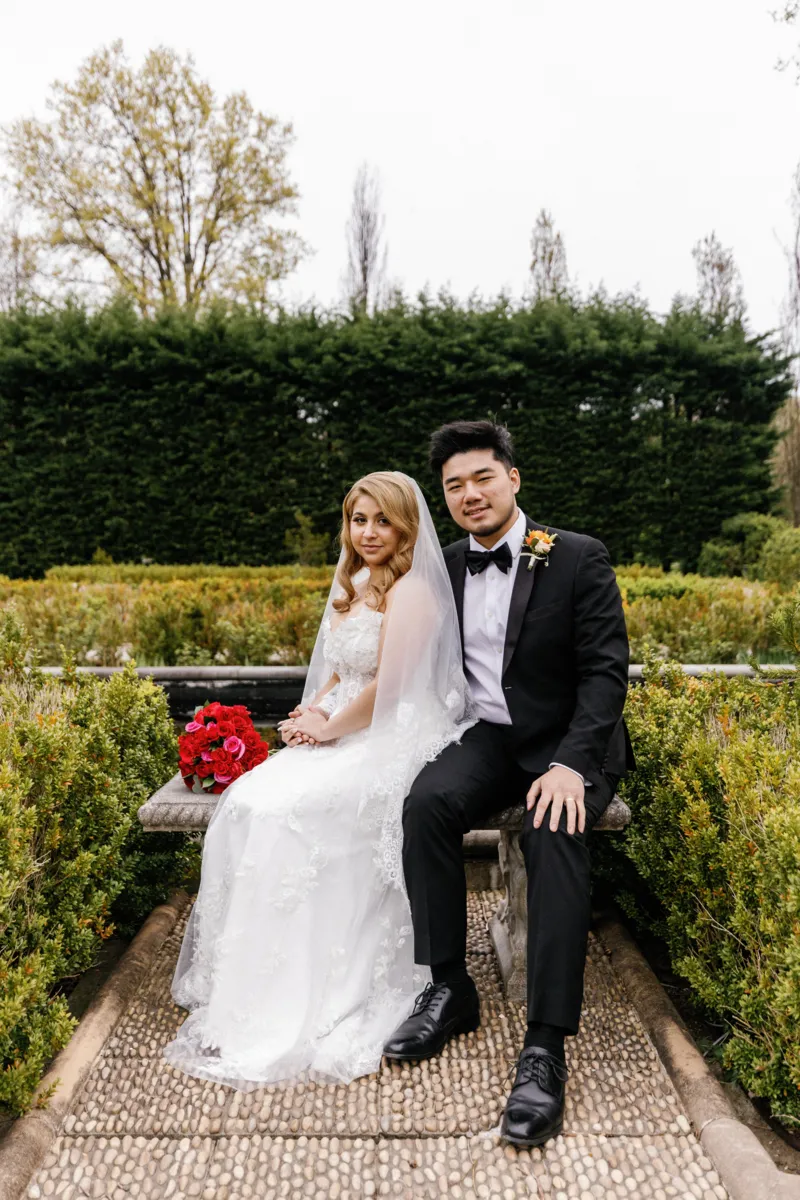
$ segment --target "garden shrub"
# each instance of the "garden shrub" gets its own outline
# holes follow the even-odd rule
[[[295,564],[276,566],[223,566],[208,563],[180,564],[109,563],[107,564],[69,565],[53,566],[45,572],[44,579],[76,583],[116,583],[139,584],[145,582],[164,582],[180,579],[204,579],[216,576],[239,580],[248,579],[275,581],[302,579],[312,583],[331,580],[333,571],[333,566],[306,566]],[[10,581],[7,576],[0,576],[0,580]]]
[[[704,543],[699,556],[697,569],[699,574],[712,577],[741,575],[744,561],[742,545],[720,539],[713,539]]]
[[[761,560],[765,545],[774,535],[791,528],[784,519],[768,514],[759,512],[745,512],[726,519],[722,524],[719,537],[704,543],[698,559],[697,570],[699,574],[709,576],[743,575],[749,578],[775,578],[761,574]]]
[[[643,685],[630,689],[626,714],[638,765],[620,787],[634,814],[630,828],[602,857],[604,879],[614,874],[608,856],[616,858],[617,899],[636,923],[665,939],[674,971],[686,978],[704,1007],[729,1026],[722,1053],[723,1062],[754,1095],[765,1097],[783,1120],[800,1121],[800,1043],[795,1035],[800,1017],[800,715],[795,682],[770,678],[687,677],[677,663],[659,664],[651,658]]]
[[[0,1104],[17,1113],[26,1109],[49,1059],[68,1041],[74,1023],[56,985],[94,965],[100,943],[116,929],[131,934],[154,905],[185,877],[193,856],[183,835],[143,835],[136,817],[138,806],[175,771],[176,741],[164,693],[150,681],[138,679],[131,666],[107,682],[75,673],[67,659],[63,678],[46,677],[36,666],[32,643],[15,612],[0,612],[0,994]]]
[[[82,665],[118,665],[131,656],[144,665],[301,664],[308,661],[333,573],[332,566],[213,569],[205,566],[109,564],[51,569],[42,581],[0,579],[0,607],[13,600],[48,665],[59,662],[62,645]],[[636,566],[616,569],[631,640],[632,661],[641,661],[648,648],[684,661],[735,662],[753,654],[769,661],[780,657],[780,640],[769,619],[782,597],[780,585],[749,580],[709,578]]]
[[[800,529],[788,526],[772,534],[763,547],[758,565],[758,577],[763,580],[777,583],[786,590],[800,584]]]
[[[259,574],[216,572],[203,577],[177,571],[178,578],[169,578],[170,567],[133,578],[131,582],[97,580],[97,575],[110,568],[92,569],[89,579],[71,579],[56,574],[41,581],[0,579],[0,607],[13,600],[47,665],[59,662],[62,646],[82,665],[118,665],[131,656],[146,665],[234,663],[238,664],[307,663],[332,577],[332,568],[272,568]]]
[[[781,639],[772,622],[772,617],[783,597],[778,585],[739,579],[715,579],[679,574],[629,579],[622,570],[618,575],[630,643],[631,662],[642,662],[651,650],[686,663],[729,663],[746,660],[751,656],[775,660],[783,657]]]

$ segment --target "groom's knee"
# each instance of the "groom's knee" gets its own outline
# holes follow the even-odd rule
[[[433,781],[427,781],[418,777],[405,800],[403,812],[403,828],[406,837],[411,837],[424,831],[441,830],[457,823],[451,800],[446,788]]]

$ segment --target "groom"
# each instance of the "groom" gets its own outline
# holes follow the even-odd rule
[[[516,801],[526,806],[521,844],[528,872],[528,1027],[500,1131],[514,1145],[538,1146],[561,1131],[566,1077],[564,1038],[578,1033],[590,913],[588,834],[613,797],[618,779],[634,763],[622,715],[627,686],[628,642],[619,589],[604,546],[591,537],[562,530],[539,561],[526,555],[528,533],[544,529],[516,507],[520,479],[508,430],[489,421],[458,421],[438,429],[431,438],[430,463],[441,479],[450,514],[469,536],[444,549],[461,625],[465,671],[480,721],[417,776],[404,808],[404,870],[413,919],[416,962],[431,965],[432,982],[418,998],[413,1012],[384,1046],[388,1059],[417,1060],[437,1055],[452,1036],[476,1029],[480,1021],[478,992],[466,969],[466,892],[462,835]]]

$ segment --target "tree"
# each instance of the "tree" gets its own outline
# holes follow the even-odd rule
[[[346,230],[348,258],[347,279],[347,297],[353,311],[371,312],[382,305],[386,284],[387,258],[388,250],[385,239],[385,217],[381,210],[381,188],[378,176],[364,163],[359,167],[354,184],[351,211]]]
[[[793,393],[776,415],[775,424],[782,437],[776,447],[773,462],[776,482],[783,492],[785,513],[794,526],[800,526],[800,397]]]
[[[774,420],[781,437],[773,458],[775,481],[782,491],[786,515],[794,525],[800,525],[800,165],[794,175],[791,199],[794,229],[791,244],[784,247],[788,271],[788,290],[782,306],[782,339],[786,354],[791,357],[794,388]]]
[[[723,247],[714,230],[710,234],[696,243],[691,252],[697,268],[698,298],[702,311],[712,318],[724,324],[733,321],[741,321],[745,312],[745,306],[739,271],[735,263],[732,250]]]
[[[273,283],[292,271],[304,247],[294,234],[273,224],[273,219],[295,211],[296,192],[287,175],[286,157],[292,128],[256,110],[244,92],[230,94],[220,103],[209,84],[198,77],[192,60],[164,47],[150,51],[138,72],[130,67],[120,40],[86,59],[74,83],[54,82],[48,104],[53,120],[21,119],[5,130],[6,153],[19,200],[37,221],[39,247],[48,250],[49,273],[59,285],[120,293],[132,297],[143,314],[165,305],[201,306],[215,295],[264,305]]]
[[[30,238],[21,232],[18,217],[15,215],[0,223],[0,312],[7,312],[24,304],[35,298],[33,287],[37,269],[37,261],[35,249]]]
[[[530,267],[534,299],[559,297],[568,290],[568,275],[565,249],[561,233],[555,230],[552,214],[542,207],[537,218],[531,238],[531,251],[532,255]]]

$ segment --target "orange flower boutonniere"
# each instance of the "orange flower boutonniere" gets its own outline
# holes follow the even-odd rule
[[[538,530],[530,530],[526,535],[524,541],[527,551],[522,551],[523,555],[529,557],[528,570],[532,570],[535,560],[544,561],[545,567],[549,565],[549,555],[555,543],[559,538],[559,534]]]

